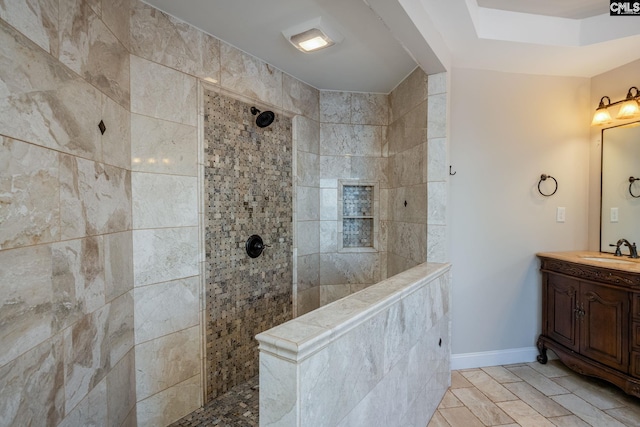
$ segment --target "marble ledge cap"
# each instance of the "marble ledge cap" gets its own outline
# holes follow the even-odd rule
[[[384,310],[397,301],[409,295],[435,279],[447,273],[451,269],[451,264],[424,263],[410,269],[346,297],[256,335],[260,351],[295,363],[305,360],[357,326]]]

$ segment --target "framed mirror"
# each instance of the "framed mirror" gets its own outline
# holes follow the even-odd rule
[[[601,199],[600,252],[614,252],[615,248],[610,246],[623,237],[632,243],[636,242],[640,247],[640,197],[635,197],[640,195],[640,180],[634,180],[640,177],[640,121],[602,130]],[[622,248],[623,255],[628,254],[628,249]]]

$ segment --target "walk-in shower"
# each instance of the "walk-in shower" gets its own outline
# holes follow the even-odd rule
[[[292,318],[292,211],[292,119],[264,111],[255,122],[252,117],[259,111],[242,102],[213,91],[204,91],[205,204],[206,306],[206,400],[208,401],[258,374],[258,353],[254,335]],[[247,251],[247,240],[253,236],[260,236],[261,256],[250,257]],[[253,250],[258,239],[254,237],[251,241]]]

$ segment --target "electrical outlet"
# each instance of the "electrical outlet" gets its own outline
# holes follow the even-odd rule
[[[565,207],[557,207],[556,220],[556,222],[560,223],[564,223],[565,221]]]
[[[617,207],[612,207],[610,210],[610,222],[613,223],[617,223],[619,220],[619,212]]]

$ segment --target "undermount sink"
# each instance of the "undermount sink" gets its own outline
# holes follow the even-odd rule
[[[607,263],[622,264],[633,264],[636,262],[622,259],[616,259],[604,257],[593,257],[585,256],[580,258],[590,261],[594,261]]]

